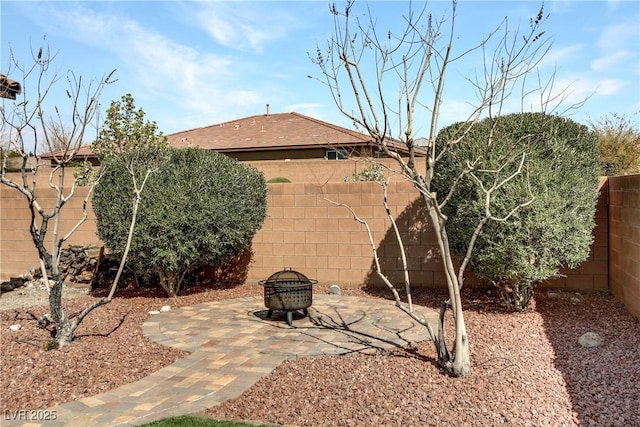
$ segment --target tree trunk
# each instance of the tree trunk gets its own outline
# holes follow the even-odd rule
[[[456,329],[456,336],[454,352],[454,359],[450,368],[454,375],[459,376],[469,376],[471,373],[470,350],[462,306],[458,303],[458,312],[454,314]]]
[[[55,335],[54,340],[60,348],[61,347],[70,344],[73,339],[73,335],[75,328],[70,320],[66,315],[62,307],[62,293],[63,283],[59,275],[54,273],[52,278],[55,283],[50,290],[49,297],[49,304],[51,313],[55,327]],[[49,286],[49,284],[45,282],[45,286]]]
[[[168,297],[175,297],[179,295],[180,291],[181,278],[181,274],[176,271],[159,271],[160,284],[165,291]]]
[[[438,362],[440,366],[457,376],[467,376],[471,374],[470,350],[462,306],[460,290],[462,284],[458,281],[449,246],[445,225],[446,219],[439,214],[434,200],[427,196],[423,196],[432,226],[438,242],[446,277],[449,296],[449,301],[443,304],[441,308],[438,334],[439,338],[436,348],[438,355]],[[453,313],[455,332],[455,339],[453,351],[453,361],[447,349],[444,337],[444,324],[447,307],[451,307]]]

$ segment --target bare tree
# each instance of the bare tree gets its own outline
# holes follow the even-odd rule
[[[87,219],[87,205],[97,179],[92,182],[82,202],[84,214],[65,235],[61,229],[61,218],[64,206],[76,195],[77,186],[73,175],[69,173],[69,166],[76,161],[78,151],[90,132],[99,112],[99,98],[105,86],[110,83],[113,72],[98,81],[94,80],[87,83],[70,71],[63,75],[51,72],[50,68],[55,56],[48,48],[40,48],[26,67],[11,53],[7,75],[22,82],[22,96],[11,102],[3,100],[0,108],[2,148],[20,153],[23,159],[20,178],[8,176],[4,163],[0,176],[1,183],[19,192],[25,199],[31,215],[29,231],[40,258],[41,267],[49,293],[49,304],[55,328],[54,342],[56,346],[62,346],[70,343],[79,324],[93,309],[109,302],[110,298],[98,299],[72,318],[68,317],[62,306],[63,278],[59,266],[59,256],[64,244]],[[46,208],[40,203],[36,186],[38,171],[41,176],[48,173],[48,186],[55,191],[55,202],[52,208]],[[32,168],[27,166],[28,153],[33,152],[39,161],[39,152],[44,151],[54,152],[52,164],[46,167],[41,164]],[[54,90],[59,88],[65,80],[67,84],[65,106],[53,104],[50,99]]]
[[[458,176],[449,183],[449,190],[445,195],[432,192],[432,183],[443,155],[465,137],[481,118],[489,117],[497,122],[509,99],[515,99],[522,110],[526,100],[535,94],[542,109],[547,110],[551,104],[560,105],[566,95],[564,91],[553,95],[553,78],[542,85],[540,77],[527,80],[528,76],[535,71],[551,45],[543,37],[542,24],[546,19],[542,7],[530,21],[530,28],[524,32],[510,28],[507,19],[484,39],[456,55],[454,49],[457,2],[452,2],[451,16],[439,20],[426,12],[426,6],[415,12],[410,4],[400,33],[378,28],[370,10],[363,21],[357,18],[352,0],[341,11],[335,4],[330,6],[335,28],[325,50],[318,47],[316,56],[311,58],[320,68],[322,75],[320,80],[330,91],[339,110],[357,126],[367,132],[381,151],[396,160],[403,177],[413,183],[425,204],[442,258],[449,298],[441,305],[438,332],[434,331],[411,307],[409,276],[405,267],[404,281],[409,304],[404,306],[393,283],[384,275],[372,240],[377,273],[392,291],[399,307],[426,327],[437,351],[438,362],[442,368],[456,376],[465,376],[471,373],[469,338],[465,324],[461,295],[465,271],[470,259],[475,241],[487,221],[505,221],[534,200],[532,196],[516,204],[504,215],[498,216],[492,212],[492,201],[508,182],[523,173],[526,155],[511,158],[507,164],[489,168],[481,157],[466,160],[466,166]],[[479,73],[467,79],[475,96],[475,106],[471,101],[472,110],[460,130],[444,144],[436,146],[436,137],[443,99],[446,77],[452,65],[472,53],[480,53],[484,59]],[[452,255],[447,232],[447,218],[442,209],[449,202],[459,182],[465,177],[474,179],[484,195],[484,215],[477,223],[465,257],[457,265]],[[451,309],[455,329],[451,350],[445,340],[444,326],[447,309]],[[417,121],[421,127],[428,130],[428,144],[418,149],[415,143]],[[423,154],[426,149],[426,169],[418,170],[416,159]],[[493,137],[492,132],[486,141],[486,150],[491,150]],[[493,176],[492,185],[487,186],[481,177]],[[395,232],[403,254],[405,250],[400,234]],[[404,146],[404,154],[393,148],[398,142]],[[366,221],[354,214],[354,218],[366,226]],[[530,80],[534,80],[535,90],[531,89]],[[386,201],[386,184],[383,185]]]
[[[66,129],[64,123],[51,119],[47,125],[47,132],[49,136],[51,147],[50,146],[52,152],[66,152],[69,148],[69,144],[72,143],[70,136],[70,132]]]

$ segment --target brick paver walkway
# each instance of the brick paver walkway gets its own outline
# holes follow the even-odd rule
[[[396,308],[393,302],[377,299],[330,295],[314,295],[313,306],[309,308],[309,317],[294,316],[293,326],[288,326],[283,313],[276,312],[273,319],[267,319],[262,297],[252,297],[206,303],[154,315],[142,325],[144,334],[154,341],[190,352],[188,356],[141,380],[102,394],[66,403],[49,409],[55,412],[57,419],[52,421],[33,422],[2,420],[2,426],[96,426],[137,425],[167,417],[196,413],[239,395],[288,358],[376,351],[427,339],[426,330]],[[434,324],[438,314],[429,309],[416,305],[415,310]]]

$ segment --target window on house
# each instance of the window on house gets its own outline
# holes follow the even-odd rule
[[[346,150],[327,150],[326,153],[326,159],[329,160],[343,160],[348,158],[348,154]]]

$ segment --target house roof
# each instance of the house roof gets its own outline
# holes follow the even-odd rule
[[[175,133],[166,136],[170,145],[176,147],[195,147],[214,150],[220,152],[250,152],[289,149],[320,148],[329,147],[350,147],[368,145],[373,145],[373,140],[369,135],[345,128],[295,112],[257,115]],[[95,158],[90,146],[81,146],[76,156],[84,158]],[[389,147],[400,152],[406,152],[406,147],[402,144],[391,141]],[[52,158],[60,152],[43,154],[42,158]]]
[[[91,145],[85,145],[78,147],[74,155],[74,159],[95,159],[96,157],[91,148]],[[40,157],[47,160],[52,160],[56,158],[65,158],[72,154],[68,151],[60,150],[51,152],[43,153]]]
[[[336,146],[367,145],[373,143],[370,136],[294,112],[286,113],[257,115],[167,135],[170,145],[178,147],[196,147],[223,152],[256,151]]]

